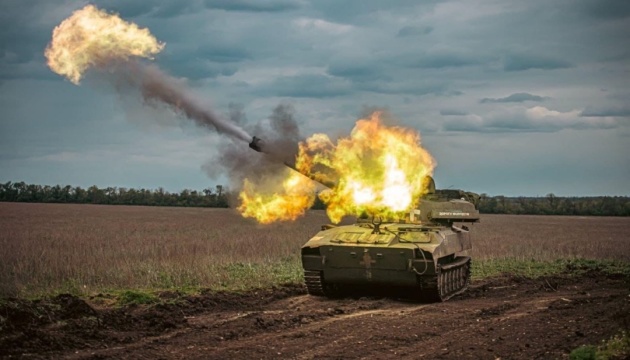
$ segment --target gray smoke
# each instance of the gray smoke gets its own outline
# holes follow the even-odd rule
[[[293,106],[286,104],[277,105],[270,116],[248,127],[251,132],[265,141],[265,153],[259,153],[241,144],[230,142],[225,142],[219,155],[205,163],[202,167],[211,178],[215,178],[223,174],[227,174],[231,182],[230,189],[239,189],[244,178],[258,184],[280,184],[284,178],[287,168],[283,163],[294,163],[298,150],[298,144],[301,138]],[[241,107],[235,105],[230,110],[230,121],[242,121],[245,117]]]
[[[235,123],[220,117],[198,99],[178,80],[166,74],[155,66],[136,62],[126,62],[117,66],[117,85],[124,87],[130,86],[140,91],[145,101],[149,103],[155,102],[166,105],[174,111],[183,115],[187,118],[194,121],[198,126],[210,128],[237,140],[250,142],[253,137]]]
[[[219,139],[218,151],[202,167],[209,177],[215,179],[226,174],[230,182],[230,188],[234,190],[240,189],[245,178],[270,189],[281,184],[286,175],[287,168],[284,164],[293,164],[298,151],[298,144],[301,139],[298,123],[295,118],[295,110],[291,105],[281,104],[275,107],[269,117],[254,124],[248,124],[243,105],[233,103],[229,105],[227,116],[219,116],[191,93],[183,82],[168,75],[155,66],[137,62],[126,62],[112,65],[115,85],[122,96],[129,91],[139,91],[145,102],[157,108],[165,106],[193,121],[199,126],[211,129],[228,136]],[[253,138],[250,133],[264,140],[264,153],[255,152],[247,145]],[[109,81],[112,77],[105,76]]]
[[[266,121],[259,122],[254,128],[253,133],[264,141],[264,151],[272,158],[276,161],[284,163],[293,164],[298,151],[298,144],[301,139],[298,124],[295,118],[295,109],[289,104],[279,104],[274,109],[272,113]]]

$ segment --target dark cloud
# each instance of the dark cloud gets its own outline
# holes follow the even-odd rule
[[[544,101],[548,97],[544,97],[527,93],[515,93],[503,98],[484,98],[480,100],[480,103],[507,103],[514,102],[519,103],[527,101],[531,101],[538,102]]]
[[[166,1],[151,10],[150,16],[158,18],[169,18],[189,13],[199,8],[195,2],[183,1],[170,1]]]
[[[130,1],[126,0],[96,0],[92,2],[100,8],[105,9],[109,12],[119,13],[122,18],[134,18],[144,16],[159,18],[169,18],[176,17],[180,15],[188,13],[201,7],[198,1],[157,0]]]
[[[630,117],[630,107],[613,107],[609,108],[597,107],[588,107],[580,113],[580,116],[585,117]]]
[[[398,37],[408,37],[420,35],[425,35],[429,34],[433,31],[433,27],[429,26],[424,26],[420,27],[416,26],[405,26],[398,31],[397,36]]]
[[[504,62],[504,71],[522,71],[532,69],[540,69],[547,70],[569,68],[574,66],[573,64],[567,61],[558,59],[541,56],[520,54],[505,55]]]
[[[429,0],[420,2],[416,0],[393,0],[389,1],[375,0],[346,0],[342,2],[335,0],[319,0],[311,3],[310,6],[316,10],[326,19],[339,22],[350,23],[360,23],[362,18],[383,12],[387,12],[406,15],[410,13],[419,13],[431,10],[435,4],[440,1],[434,0]]]
[[[443,130],[448,131],[487,132],[493,133],[502,132],[556,132],[565,129],[583,130],[594,129],[611,129],[619,127],[619,122],[611,118],[594,118],[590,119],[581,117],[579,111],[560,112],[539,106],[531,108],[515,108],[489,114],[484,116],[474,115],[469,115],[448,119],[443,125]]]
[[[50,71],[43,63],[43,61],[32,61],[24,63],[7,63],[0,59],[0,84],[4,81],[8,80],[23,79],[53,80],[59,79],[59,76]]]
[[[219,63],[208,61],[204,59],[197,59],[193,58],[184,60],[177,60],[177,57],[173,58],[165,56],[163,61],[159,63],[170,73],[177,77],[184,77],[193,80],[198,80],[210,78],[214,78],[220,75],[225,76],[230,76],[234,74],[238,71],[238,67],[231,63]]]
[[[243,48],[232,45],[206,44],[198,48],[198,49],[195,53],[196,57],[210,61],[221,63],[239,62],[245,60],[252,59],[252,54],[247,50]]]
[[[92,3],[98,7],[104,9],[111,13],[112,12],[119,14],[122,18],[130,18],[137,17],[148,14],[160,6],[161,1],[157,0],[134,1],[118,0],[97,0]]]
[[[449,109],[444,109],[440,110],[440,115],[445,116],[463,116],[468,115],[468,112],[462,111],[463,110]]]
[[[381,66],[374,64],[362,64],[355,62],[347,62],[345,63],[340,63],[332,64],[327,68],[327,73],[333,76],[345,78],[358,82],[379,80],[380,81],[391,81],[392,77],[385,74]]]
[[[299,9],[304,5],[303,1],[297,0],[204,0],[204,3],[207,8],[224,10],[229,11],[256,12],[281,12]]]
[[[433,69],[437,69],[451,67],[460,67],[464,66],[477,65],[483,62],[476,56],[445,52],[443,53],[429,54],[420,56],[417,60],[412,60],[409,64],[410,67]]]
[[[258,93],[262,95],[271,96],[305,98],[328,98],[340,96],[348,94],[352,92],[352,88],[349,81],[336,77],[330,77],[322,75],[316,75],[307,75],[285,76],[276,78],[272,83],[258,88]]]
[[[588,16],[604,19],[624,19],[630,17],[630,1],[624,0],[586,0],[582,6],[582,11]]]
[[[230,76],[234,74],[238,71],[238,61],[242,60],[248,57],[247,53],[236,48],[216,46],[212,47],[204,47],[200,48],[196,47],[187,48],[167,47],[165,51],[158,55],[157,63],[163,68],[176,77],[185,77],[191,80],[198,80],[210,78],[214,78],[220,75],[225,76]]]
[[[421,82],[417,83],[409,82],[384,82],[374,81],[363,83],[355,84],[355,88],[358,90],[384,94],[392,94],[399,95],[403,94],[420,96],[429,95],[452,96],[457,95],[461,95],[461,92],[449,90],[448,84],[443,82],[436,83],[428,82]]]
[[[630,61],[630,51],[629,51],[625,49],[619,49],[621,50],[617,53],[609,56],[607,56],[601,59],[602,62],[621,62],[626,63],[629,59]]]
[[[37,55],[42,54],[50,38],[55,24],[52,22],[48,23],[41,21],[41,16],[38,11],[47,11],[50,5],[44,2],[8,1],[3,1],[0,6],[0,57],[1,55],[0,64],[8,63],[13,64],[27,63],[35,59]],[[39,57],[43,60],[43,55]]]
[[[467,119],[453,119],[445,121],[442,128],[444,131],[461,132],[480,132],[483,128],[481,124],[471,119],[465,118]]]

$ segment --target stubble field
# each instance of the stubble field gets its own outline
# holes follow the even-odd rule
[[[321,225],[329,222],[324,211],[312,211],[298,221],[271,225],[260,225],[250,219],[244,219],[235,210],[223,209],[54,204],[0,203],[0,247],[2,254],[0,265],[0,296],[29,296],[63,292],[83,294],[119,289],[187,289],[204,288],[240,290],[301,281],[300,246],[318,231]],[[473,227],[473,242],[474,276],[478,278],[503,272],[517,272],[521,275],[541,275],[563,265],[554,260],[580,258],[614,260],[630,263],[630,218],[483,215],[482,221]]]
[[[197,359],[254,358],[336,359],[340,358],[409,359],[425,358],[456,359],[466,358],[497,359],[567,358],[572,351],[595,352],[620,359],[630,355],[630,219],[626,218],[485,215],[473,229],[473,283],[468,291],[444,303],[425,304],[390,298],[367,297],[338,299],[323,299],[304,294],[298,248],[328,220],[324,212],[314,211],[296,222],[262,227],[230,210],[216,209],[0,203],[0,357],[61,358],[132,358]]]

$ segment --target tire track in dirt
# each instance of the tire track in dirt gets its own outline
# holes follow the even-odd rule
[[[206,338],[207,344],[214,344],[218,338],[220,346],[211,347],[201,347],[205,350],[203,358],[222,358],[231,357],[227,353],[245,348],[255,348],[282,338],[290,337],[296,339],[305,337],[310,333],[316,332],[333,323],[366,316],[383,315],[399,313],[403,308],[405,312],[413,312],[428,306],[400,303],[390,300],[376,300],[366,299],[360,301],[371,306],[375,304],[395,307],[382,309],[358,310],[349,306],[354,300],[326,300],[309,296],[299,296],[267,305],[272,309],[289,307],[284,310],[262,310],[238,312],[232,311],[221,313],[204,314],[187,318],[189,327],[164,335],[146,338],[126,346],[120,346],[98,351],[91,351],[89,356],[100,356],[117,357],[132,351],[167,342],[171,338],[186,336],[193,338],[199,336]],[[262,317],[276,318],[282,316],[288,319],[289,323],[285,328],[276,332],[270,332],[268,328],[264,327],[243,335],[226,338],[224,326],[255,329],[258,321]],[[328,305],[325,313],[319,312],[315,319],[297,322],[290,320],[297,319],[309,319],[309,313],[315,308],[320,308]],[[196,346],[181,350],[185,353],[190,352],[189,356],[195,357]],[[74,354],[67,357],[76,359],[85,357],[85,354]],[[330,306],[334,305],[340,314],[330,312]],[[307,306],[305,310],[296,305]]]
[[[93,329],[95,338],[81,346],[76,340],[62,350],[55,348],[25,348],[34,357],[49,357],[75,359],[94,358],[230,359],[253,358],[327,359],[332,358],[418,359],[502,358],[519,359],[566,357],[569,351],[583,344],[595,344],[630,327],[630,292],[627,279],[596,273],[581,277],[553,277],[534,280],[510,277],[490,279],[473,285],[468,292],[445,303],[423,304],[384,298],[349,298],[332,300],[286,292],[281,297],[272,291],[249,297],[247,301],[239,298],[217,302],[211,297],[191,300],[190,304],[211,304],[200,308],[191,308],[156,309],[140,309],[143,316],[172,317],[176,327],[159,332],[151,331],[151,323],[133,328],[107,327],[103,330]],[[69,327],[48,326],[39,331],[50,338],[67,334],[81,338],[82,334]]]
[[[258,344],[272,343],[284,338],[303,338],[309,335],[320,331],[326,327],[333,325],[338,322],[353,321],[360,317],[387,316],[394,316],[402,311],[398,308],[393,309],[379,309],[359,311],[347,314],[326,318],[303,325],[296,328],[289,328],[284,331],[273,333],[263,333],[252,336],[245,339],[239,339],[223,346],[215,351],[205,353],[204,356],[208,356],[214,358],[227,358],[232,350],[245,349]],[[321,350],[312,352],[305,352],[296,358],[312,358],[322,354]],[[414,312],[430,305],[420,305],[409,308],[405,308],[405,312]],[[334,340],[333,343],[339,343],[344,341]],[[312,356],[307,355],[312,353]]]
[[[356,343],[360,348],[362,343],[369,342],[372,338],[366,341],[364,335],[356,332],[352,335],[338,336],[347,333],[354,328],[363,328],[378,331],[381,326],[386,327],[395,324],[399,326],[405,325],[401,317],[407,317],[409,322],[428,321],[433,321],[432,314],[423,313],[419,314],[420,310],[439,310],[439,308],[447,308],[447,313],[452,307],[445,304],[429,304],[417,306],[400,308],[368,310],[323,320],[294,330],[290,329],[286,332],[282,332],[274,334],[262,334],[246,339],[239,340],[203,354],[203,357],[216,358],[223,358],[230,357],[258,344],[267,343],[276,343],[280,339],[292,337],[302,338],[315,333],[326,327],[334,326],[326,330],[332,335],[321,338],[311,347],[300,344],[300,348],[306,346],[307,350],[295,356],[296,359],[313,359],[336,353],[341,347],[346,349],[346,355],[361,357],[366,355],[359,349],[353,353],[348,354],[347,349],[352,347],[351,342]],[[454,333],[461,332],[460,328],[443,328],[439,334],[433,333],[428,342],[418,337],[412,340],[429,354],[438,354],[440,350],[448,345],[448,340],[441,340],[451,338]],[[385,357],[392,355],[398,358],[403,355],[396,351],[398,347],[396,341],[388,343],[381,342],[381,350],[375,353],[371,351],[370,356]],[[543,303],[549,303],[557,299],[557,295],[543,300],[536,300],[522,303],[516,307],[524,312],[536,305]],[[456,322],[460,317],[469,315],[458,311],[451,311],[452,315],[448,316],[448,322]],[[417,353],[409,354],[409,358],[414,358],[421,355]],[[404,343],[408,343],[404,336],[397,339]],[[508,317],[502,316],[501,320],[512,319],[512,314]],[[336,323],[344,323],[340,326],[335,328]],[[278,355],[282,354],[284,350],[280,350]],[[478,303],[482,306],[486,301]],[[373,324],[365,324],[369,321]]]

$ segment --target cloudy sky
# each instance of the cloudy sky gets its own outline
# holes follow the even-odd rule
[[[91,2],[149,30],[167,46],[153,62],[176,78],[181,78],[220,115],[241,108],[247,125],[267,119],[278,104],[292,104],[304,135],[321,131],[334,136],[348,132],[359,115],[374,107],[387,109],[400,124],[420,130],[424,144],[437,160],[435,176],[438,187],[454,187],[494,195],[630,195],[630,2],[626,0],[463,0],[459,1],[295,0],[105,0]],[[31,183],[164,188],[168,190],[201,189],[228,181],[224,177],[210,178],[203,169],[225,143],[219,135],[195,127],[165,111],[140,105],[136,99],[115,93],[109,86],[88,77],[79,87],[51,72],[46,66],[43,53],[54,27],[87,1],[3,0],[0,7],[0,181],[24,181]]]

